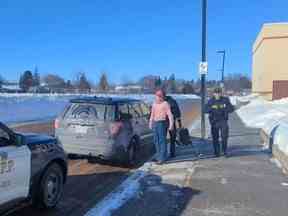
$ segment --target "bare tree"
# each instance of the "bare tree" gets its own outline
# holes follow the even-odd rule
[[[43,81],[50,90],[52,92],[57,92],[61,93],[65,92],[65,90],[66,84],[64,79],[58,75],[53,74],[49,74],[43,77]]]

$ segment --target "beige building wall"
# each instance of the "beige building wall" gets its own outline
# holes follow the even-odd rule
[[[252,86],[252,90],[254,93],[258,93],[267,99],[272,100],[273,80],[288,80],[288,23],[278,23],[276,24],[265,24],[262,29],[255,42],[253,48],[253,67]]]

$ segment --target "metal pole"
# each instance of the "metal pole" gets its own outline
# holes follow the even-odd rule
[[[217,53],[222,54],[222,61],[221,76],[221,87],[224,88],[225,75],[224,74],[225,70],[225,66],[226,52],[225,50],[220,50],[222,51],[217,51]]]
[[[204,139],[205,139],[206,135],[205,118],[205,107],[206,89],[206,76],[207,75],[203,74],[201,76],[201,138]],[[207,27],[207,0],[202,0],[202,62],[206,62],[206,53]]]
[[[225,64],[226,52],[224,49],[223,54],[223,58],[222,71],[222,81],[224,85],[224,78]]]

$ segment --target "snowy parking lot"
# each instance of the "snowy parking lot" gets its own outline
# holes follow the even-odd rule
[[[70,99],[78,97],[93,96],[91,95],[85,95],[53,94],[0,94],[0,118],[2,122],[11,124],[29,121],[40,121],[54,118],[56,116],[62,111]],[[121,97],[127,97],[144,100],[148,103],[152,103],[154,96],[152,95],[133,95],[120,95],[105,94],[101,95],[96,96]],[[198,96],[192,95],[174,95],[178,99],[193,99],[198,98]]]

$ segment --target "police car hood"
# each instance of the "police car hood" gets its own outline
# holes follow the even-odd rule
[[[26,144],[40,144],[40,143],[42,144],[54,142],[56,143],[56,138],[54,138],[54,137],[42,134],[28,133],[18,133],[21,134],[23,136]]]

